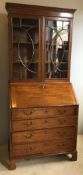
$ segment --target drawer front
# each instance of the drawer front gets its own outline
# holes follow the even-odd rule
[[[30,144],[20,145],[16,145],[12,146],[12,156],[15,157],[22,156],[31,155],[35,156],[33,155],[41,155],[61,153],[75,150],[75,145],[76,147],[75,142],[75,140],[73,139],[65,139],[67,140],[62,139],[59,141],[51,141],[51,144],[50,142],[36,143]]]
[[[21,143],[25,142],[23,143],[35,142],[39,142],[49,140],[47,141],[55,139],[67,138],[70,138],[76,135],[76,128],[74,127],[62,127],[62,128],[46,129],[42,130],[28,131],[22,132],[18,132],[12,133],[12,143]]]
[[[77,111],[77,106],[58,106],[56,107],[48,107],[36,108],[20,109],[13,109],[12,112],[12,119],[15,120],[29,119],[42,118],[50,117],[63,116],[65,115],[66,116],[76,115]]]
[[[17,131],[30,130],[42,129],[49,128],[53,128],[63,126],[69,126],[76,125],[77,119],[75,116],[66,116],[64,117],[58,117],[52,118],[38,119],[32,120],[34,119],[30,120],[16,121],[12,121],[12,130],[13,132]]]

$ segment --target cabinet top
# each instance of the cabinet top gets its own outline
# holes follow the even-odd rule
[[[34,13],[39,15],[41,16],[45,15],[43,16],[48,16],[50,12],[51,14],[51,16],[56,16],[54,15],[61,17],[73,18],[73,15],[76,10],[74,9],[61,8],[53,7],[42,6],[34,5],[23,4],[13,3],[6,3],[6,4],[5,6],[7,11],[12,14],[14,13],[18,13],[19,15],[20,11],[22,15],[22,13],[29,13],[27,14],[31,13],[35,12]],[[27,11],[28,8],[28,12]]]

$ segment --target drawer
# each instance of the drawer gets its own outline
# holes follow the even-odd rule
[[[49,107],[35,108],[19,109],[13,109],[12,112],[12,119],[15,120],[29,119],[44,118],[60,116],[65,116],[63,115],[68,116],[69,114],[69,116],[73,115],[77,115],[77,113],[78,107],[76,106],[57,106],[55,107]]]
[[[41,156],[41,155],[61,153],[67,152],[75,150],[75,140],[73,139],[65,139],[67,140],[62,139],[60,140],[52,140],[50,144],[50,142],[36,143],[30,144],[16,145],[12,146],[12,155],[13,157],[24,156],[37,155],[35,156],[39,155]]]
[[[23,143],[36,142],[40,142],[48,140],[48,141],[50,140],[57,139],[66,138],[70,138],[76,135],[76,128],[72,126],[70,127],[55,128],[51,129],[38,130],[30,131],[18,132],[12,133],[12,143],[21,143],[25,142]]]
[[[43,129],[48,128],[52,128],[64,126],[71,126],[76,125],[77,119],[76,117],[72,115],[72,116],[57,117],[53,118],[38,119],[32,120],[34,119],[30,120],[31,119],[20,121],[12,121],[12,131],[14,132],[19,131],[30,130]]]

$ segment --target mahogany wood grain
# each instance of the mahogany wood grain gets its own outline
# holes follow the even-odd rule
[[[71,138],[75,136],[76,134],[76,128],[71,126],[69,127],[62,127],[49,129],[37,130],[28,131],[16,132],[12,133],[12,142],[13,144],[18,143],[25,143],[32,142],[30,143],[35,142],[40,142],[44,141],[48,140],[46,141],[50,140],[50,141],[54,139],[61,139],[62,137],[65,138]]]
[[[36,83],[30,84],[31,83],[28,83],[24,84],[11,84],[11,104],[12,108],[21,108],[34,107],[47,106],[70,105],[76,105],[76,101],[72,91],[72,88],[70,83],[58,83],[52,84],[54,83],[45,84],[45,85],[44,89],[43,87],[40,83]]]
[[[34,14],[40,16],[44,16],[42,15],[47,16],[56,16],[69,18],[73,18],[73,15],[75,11],[75,9],[66,9],[62,8],[48,7],[43,6],[29,5],[20,4],[20,5],[16,3],[6,3],[6,8],[9,13],[13,14],[24,15],[22,16],[26,15],[30,15]]]
[[[14,121],[12,123],[12,129],[11,127],[12,132],[20,131],[29,130],[35,130],[49,128],[61,127],[70,126],[75,126],[77,122],[77,117],[75,116],[70,116],[66,117],[59,117],[51,118],[47,119],[49,118],[41,119],[30,120]]]
[[[10,160],[9,166],[9,170],[13,170],[16,169],[16,163],[15,159],[11,159],[13,160]]]
[[[31,155],[31,156],[35,155],[35,156],[39,155],[38,156],[40,155],[41,157],[41,155],[61,153],[68,152],[72,150],[72,153],[75,148],[75,141],[74,143],[73,139],[62,139],[60,140],[52,140],[52,142],[47,141],[49,142],[34,143],[32,144],[28,143],[30,144],[17,145],[13,145],[12,156],[13,157],[24,156],[28,155],[27,156]]]
[[[67,106],[66,104],[66,106],[62,106],[50,107],[46,106],[48,107],[43,107],[35,108],[31,107],[30,109],[30,107],[26,109],[27,108],[23,109],[19,109],[13,108],[11,112],[12,114],[12,120],[19,120],[34,119],[40,119],[44,118],[57,117],[55,118],[60,117],[60,118],[63,117],[68,116],[70,118],[72,116],[77,116],[78,106],[74,105]]]

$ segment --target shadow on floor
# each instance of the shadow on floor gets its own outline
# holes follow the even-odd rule
[[[16,163],[21,165],[22,166],[23,166],[27,163],[27,166],[31,166],[40,164],[55,163],[56,162],[57,163],[61,161],[61,162],[68,161],[68,159],[67,155],[63,154],[65,155],[60,154],[55,156],[54,155],[42,157],[38,157],[34,158],[35,157],[31,158],[25,158],[24,160],[22,159],[17,160]],[[7,146],[4,146],[0,148],[0,163],[8,169],[10,169],[10,165],[8,153],[8,150]],[[25,161],[26,163],[24,163]]]

